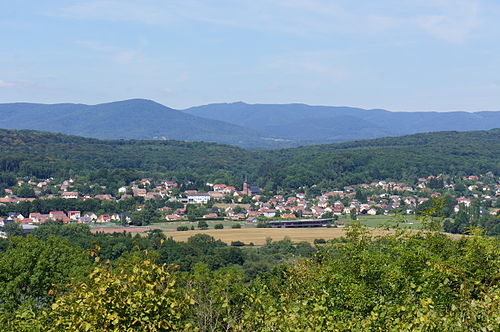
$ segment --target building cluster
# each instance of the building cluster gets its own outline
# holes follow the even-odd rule
[[[13,189],[6,189],[4,197],[0,198],[0,205],[7,205],[14,211],[0,217],[0,226],[10,222],[17,222],[23,224],[37,224],[52,220],[56,220],[66,223],[72,222],[87,223],[106,223],[110,222],[131,223],[130,211],[112,214],[96,214],[90,211],[52,211],[46,214],[35,212],[24,216],[15,209],[17,203],[39,199],[55,199],[82,200],[95,199],[109,201],[117,201],[141,197],[133,208],[138,211],[144,209],[144,201],[151,200],[173,202],[182,207],[173,208],[166,205],[157,209],[165,221],[184,220],[188,218],[190,205],[211,206],[201,218],[210,219],[222,218],[252,222],[262,219],[329,218],[347,215],[389,215],[397,213],[413,214],[419,205],[434,197],[452,193],[456,200],[455,213],[463,206],[470,206],[475,199],[488,203],[489,208],[482,212],[499,215],[498,202],[500,195],[500,183],[498,178],[485,182],[481,176],[472,175],[452,180],[444,176],[432,176],[421,178],[413,185],[401,182],[381,181],[344,187],[340,190],[330,191],[315,195],[311,195],[307,187],[303,191],[266,193],[245,181],[240,190],[231,185],[206,183],[205,188],[211,188],[207,191],[189,190],[180,190],[180,185],[174,181],[166,181],[156,182],[151,179],[142,179],[119,188],[115,194],[98,194],[94,195],[82,194],[75,190],[75,180],[70,179],[54,185],[52,178],[41,181],[19,181],[18,186],[31,186],[36,197],[29,198],[16,196]]]

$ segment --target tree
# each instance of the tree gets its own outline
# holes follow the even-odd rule
[[[350,211],[350,216],[351,220],[357,220],[357,213],[355,208],[352,208]]]
[[[108,264],[99,265],[91,273],[88,281],[74,284],[71,292],[58,298],[52,306],[52,310],[47,316],[45,324],[59,330],[77,330],[82,331],[97,328],[104,331],[166,331],[189,330],[193,328],[188,319],[188,310],[195,303],[193,299],[177,285],[178,279],[175,268],[170,268],[164,265],[156,265],[146,258],[142,261],[124,265],[113,268]]]
[[[15,223],[9,223],[4,226],[4,230],[8,237],[21,236],[25,235],[24,234],[24,231],[21,225],[17,223],[13,222]]]
[[[215,224],[214,227],[214,229],[224,229],[224,228],[223,224]]]
[[[198,224],[198,228],[203,229],[207,229],[208,227],[208,226],[207,222],[202,220],[203,221],[199,221]]]
[[[16,237],[9,239],[9,249],[0,256],[0,307],[12,309],[26,303],[35,308],[39,308],[49,304],[54,297],[50,292],[56,285],[62,289],[67,282],[83,278],[90,269],[91,264],[88,255],[82,250],[70,246],[67,240],[52,236],[45,240],[40,240],[30,235],[26,238]]]
[[[32,198],[36,197],[35,193],[32,187],[28,185],[24,184],[24,185],[14,187],[13,189],[13,193],[19,197]]]

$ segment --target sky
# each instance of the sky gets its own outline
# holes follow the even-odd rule
[[[397,111],[467,111],[500,110],[500,1],[494,0],[153,0],[77,1],[73,0],[0,0],[0,102],[16,102],[20,101],[50,103],[70,102],[91,104],[135,98],[151,99],[177,109],[216,102],[283,103],[381,108]]]

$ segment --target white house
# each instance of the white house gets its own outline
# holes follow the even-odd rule
[[[208,193],[192,193],[187,195],[187,202],[190,204],[207,204],[211,197]]]

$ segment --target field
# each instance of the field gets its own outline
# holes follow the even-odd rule
[[[343,228],[245,228],[241,229],[232,229],[216,230],[212,229],[206,230],[198,230],[179,232],[165,232],[166,235],[178,241],[185,241],[190,237],[196,234],[206,234],[212,236],[217,239],[229,244],[233,241],[241,241],[247,244],[252,243],[256,245],[262,245],[266,243],[266,239],[270,238],[276,241],[282,240],[286,237],[295,242],[299,242],[304,241],[312,243],[315,239],[322,238],[326,240],[338,238],[345,236],[345,232]],[[372,230],[372,235],[380,235],[388,232],[381,230]]]
[[[196,227],[198,222],[191,222],[187,221],[156,223],[148,226],[134,227],[120,227],[114,224],[100,225],[92,229],[93,232],[121,232],[142,233],[154,229],[158,229],[164,232],[167,236],[179,241],[185,241],[190,237],[196,234],[207,234],[230,245],[231,241],[241,241],[247,244],[252,243],[256,245],[263,245],[268,237],[274,240],[281,240],[286,237],[295,242],[305,241],[311,243],[316,239],[322,238],[326,240],[339,238],[345,235],[344,228],[300,228],[296,229],[292,228],[277,229],[269,228],[256,228],[256,224],[252,223],[229,221],[222,221],[218,220],[214,221],[206,221],[210,229],[204,230],[175,231],[178,226]],[[389,224],[393,225],[400,219],[390,216],[371,216],[363,215],[357,217],[362,225],[372,228],[372,234],[378,235],[387,233],[378,227]],[[403,228],[415,229],[421,224],[413,216],[405,216],[406,222],[399,225]],[[215,224],[223,224],[225,228],[222,230],[213,229]],[[230,227],[235,224],[240,224],[242,228],[237,230]],[[348,223],[352,222],[347,216],[340,219]]]

